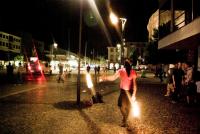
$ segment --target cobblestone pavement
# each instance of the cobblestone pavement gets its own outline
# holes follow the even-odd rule
[[[9,95],[0,98],[0,133],[3,134],[11,133],[20,134],[42,134],[40,133],[54,134],[127,134],[200,134],[200,109],[199,105],[189,107],[185,106],[183,102],[172,104],[169,98],[164,97],[165,88],[165,84],[161,83],[156,79],[148,78],[138,79],[138,87],[137,100],[141,109],[141,115],[139,119],[130,118],[130,123],[132,127],[132,131],[127,131],[126,129],[119,126],[122,118],[119,110],[117,106],[117,99],[119,94],[118,81],[101,83],[96,85],[96,90],[100,91],[103,96],[104,103],[99,103],[89,107],[86,107],[84,102],[90,99],[91,95],[84,82],[84,78],[81,84],[81,91],[85,90],[88,92],[81,92],[82,105],[79,108],[76,104],[76,76],[72,76],[63,83],[55,83],[55,77],[45,82],[35,82],[16,86],[16,88],[12,90],[15,94],[8,93]],[[16,90],[22,91],[24,92],[16,92]]]

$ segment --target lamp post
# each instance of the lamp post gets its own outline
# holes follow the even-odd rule
[[[120,56],[121,54],[120,58],[121,56],[121,66],[123,64],[124,56],[124,47],[125,43],[124,34],[124,30],[127,19],[125,18],[118,18],[112,11],[110,14],[110,19],[112,23],[112,24],[116,26],[118,23],[120,19],[121,23],[121,37],[120,35],[121,41],[121,51]]]
[[[54,48],[57,48],[58,44],[54,42],[54,44],[52,46],[52,60],[50,61],[54,61],[53,60]]]
[[[77,105],[80,105],[80,81],[81,83],[80,78],[80,67],[81,57],[80,59],[81,55],[81,48],[82,34],[82,9],[83,11],[82,7],[83,9],[82,5],[83,3],[82,2],[84,1],[80,0],[80,9],[79,24],[79,47],[78,58],[79,56],[78,63],[78,67],[77,82]]]
[[[122,27],[121,25],[122,31],[121,35],[122,49],[122,58],[121,61],[123,65],[124,59],[124,48],[125,44],[124,31],[125,26],[127,19],[125,18],[120,18],[121,23]]]

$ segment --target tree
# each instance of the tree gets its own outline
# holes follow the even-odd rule
[[[154,29],[154,34],[152,36],[152,38],[151,38],[149,43],[146,48],[145,55],[146,63],[151,64],[156,64],[158,61],[158,33],[159,35],[158,29]]]
[[[18,55],[14,57],[14,61],[22,61],[20,62],[24,61],[24,56],[22,55]]]
[[[138,56],[139,56],[137,51],[135,50],[137,49],[132,49],[131,53],[130,54],[130,58],[132,61],[133,66],[135,66],[137,64]]]
[[[148,52],[145,58],[147,63],[150,64],[156,64],[158,61],[158,42],[156,41],[152,41],[148,43],[150,44],[147,45],[147,50]]]

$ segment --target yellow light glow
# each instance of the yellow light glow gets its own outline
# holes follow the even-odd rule
[[[91,77],[89,73],[86,73],[86,80],[88,88],[91,88],[89,89],[93,88],[93,85]]]
[[[137,101],[135,101],[131,103],[132,107],[131,105],[131,112],[134,118],[135,117],[139,117],[140,115],[140,109]]]
[[[110,19],[112,23],[112,24],[116,25],[117,24],[119,20],[117,16],[113,13],[110,13]]]

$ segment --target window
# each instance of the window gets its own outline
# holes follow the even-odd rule
[[[112,55],[110,55],[110,60],[113,60],[114,56]]]
[[[110,52],[113,52],[114,51],[113,48],[110,48]]]

